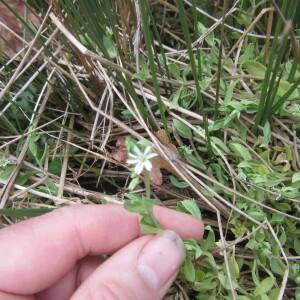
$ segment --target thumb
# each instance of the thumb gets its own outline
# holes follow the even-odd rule
[[[175,232],[168,230],[157,236],[146,236],[139,238],[117,252],[107,260],[97,269],[92,274],[79,288],[71,298],[71,300],[80,300],[84,299],[89,300],[95,299],[116,300],[151,300],[161,300],[168,290],[176,276],[180,266],[184,259],[185,255],[184,247],[182,241]]]

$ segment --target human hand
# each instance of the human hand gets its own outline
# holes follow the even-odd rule
[[[27,220],[5,228],[0,231],[0,300],[90,300],[94,299],[117,300],[150,300],[162,299],[174,280],[185,255],[181,240],[175,231],[183,238],[201,239],[203,234],[203,226],[202,221],[191,216],[158,206],[154,207],[154,217],[168,230],[159,236],[149,235],[141,236],[138,215],[127,212],[122,206],[114,205],[76,205],[59,209],[45,215]],[[105,259],[104,255],[112,255]]]

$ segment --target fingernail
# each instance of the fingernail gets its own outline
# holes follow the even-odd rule
[[[138,263],[137,268],[139,273],[141,277],[147,285],[151,288],[155,289],[161,287],[172,277],[176,274],[180,266],[184,259],[185,255],[185,249],[182,241],[178,235],[174,231],[167,230],[162,233],[149,242],[143,249],[138,258]]]

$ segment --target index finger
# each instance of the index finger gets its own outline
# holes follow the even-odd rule
[[[50,286],[70,270],[76,263],[80,259],[87,255],[98,255],[112,253],[136,238],[140,235],[139,220],[137,215],[127,212],[121,205],[76,205],[59,209],[45,215],[27,220],[8,227],[0,231],[0,274],[3,275],[0,282],[0,290],[18,294],[34,294]],[[162,221],[162,225],[169,229],[175,230],[184,238],[192,238],[199,239],[203,232],[203,225],[201,221],[193,217],[164,208],[155,207],[154,214],[158,221]]]

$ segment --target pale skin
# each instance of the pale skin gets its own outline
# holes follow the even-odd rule
[[[184,257],[180,239],[175,232],[182,238],[190,238],[201,240],[203,233],[203,225],[202,221],[191,216],[158,206],[154,207],[154,217],[168,230],[161,236],[147,235],[141,235],[138,216],[128,212],[123,207],[116,205],[75,205],[70,207],[59,209],[45,215],[27,220],[0,230],[0,300],[78,300],[82,299],[89,300],[97,299],[114,300],[157,300],[162,299],[175,279]]]

